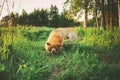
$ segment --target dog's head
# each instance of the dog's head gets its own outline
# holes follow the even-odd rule
[[[56,53],[60,51],[62,47],[62,45],[60,44],[52,44],[48,42],[46,42],[45,47],[46,51],[49,53]]]

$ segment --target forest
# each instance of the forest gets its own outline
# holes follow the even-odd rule
[[[7,15],[3,16],[0,22],[0,80],[119,80],[120,78],[120,22],[120,0],[65,0],[64,5],[64,10],[60,13],[56,5],[53,5],[48,9],[41,8],[43,9],[36,8],[29,13],[24,9],[22,10],[22,14],[11,12]],[[68,42],[64,42],[62,47],[62,51],[58,53],[54,54],[48,54],[45,50],[45,43],[51,31],[57,28],[62,28],[60,27],[68,28],[72,28],[76,32],[78,36],[82,40],[76,41],[73,45]],[[8,0],[3,0],[2,4],[0,4],[0,16],[1,16],[4,3],[8,4]],[[84,15],[84,20],[79,22],[79,18]],[[91,19],[87,18],[92,15]]]
[[[34,11],[30,13],[28,13],[23,9],[22,13],[20,16],[17,12],[16,14],[12,12],[8,15],[6,15],[6,16],[2,18],[1,22],[1,26],[14,26],[21,25],[25,26],[23,25],[35,26],[40,27],[40,26],[59,27],[59,26],[63,27],[67,26],[65,27],[78,25],[81,23],[77,22],[73,22],[75,21],[72,19],[68,19],[66,16],[66,11],[64,11],[60,14],[59,15],[58,9],[55,5],[51,5],[50,10],[49,12],[47,9],[41,9],[41,11],[38,7],[38,9],[34,9]]]

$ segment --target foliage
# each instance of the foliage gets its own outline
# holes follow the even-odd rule
[[[67,6],[69,15],[74,16],[75,16],[82,11],[83,11],[83,8],[84,10],[87,5],[87,8],[89,11],[91,4],[92,1],[90,0],[66,0],[65,5],[66,8]],[[79,16],[81,15],[80,13]],[[83,13],[82,12],[82,14],[83,14]]]
[[[86,16],[84,18],[84,27],[85,27],[87,26],[85,25],[90,26],[86,24],[90,22],[86,21],[88,20],[88,15],[90,14],[91,16],[92,14],[95,19],[94,23],[92,23],[93,26],[95,22],[96,24],[96,25],[99,29],[99,26],[103,26],[102,27],[110,29],[111,27],[111,30],[113,26],[118,26],[119,24],[118,25],[119,19],[119,17],[118,17],[120,13],[119,12],[119,6],[118,1],[120,0],[66,0],[66,2],[64,3],[66,11],[67,11],[67,17],[69,18],[73,18],[77,17],[78,21],[81,16],[82,15]],[[85,11],[84,13],[82,12]]]
[[[27,13],[23,8],[22,13],[23,14],[19,16],[18,23],[22,25],[26,25],[27,23],[28,17]]]
[[[18,20],[18,13],[14,14],[12,11],[10,14],[3,17],[0,22],[1,22],[0,26],[6,26],[4,27],[13,26],[17,26]]]
[[[75,25],[78,26],[81,24],[73,19],[69,19],[66,17],[67,13],[67,11],[65,10],[61,13],[60,18],[60,25],[61,27],[70,26],[68,27],[73,26]]]
[[[56,6],[51,5],[49,14],[48,19],[49,19],[48,26],[58,27],[59,26],[59,22],[58,9]]]
[[[120,41],[120,30],[118,29],[113,31],[105,30],[107,31],[102,30],[98,30],[93,28],[90,28],[84,29],[80,27],[74,28],[78,34],[79,37],[83,39],[82,41],[75,42],[74,44],[64,43],[63,45],[62,52],[58,54],[47,54],[44,48],[44,44],[49,34],[54,28],[49,28],[43,27],[37,28],[39,27],[32,27],[20,26],[15,28],[13,27],[12,29],[6,28],[0,28],[0,80],[119,80],[120,78],[120,58],[119,60],[120,54],[119,55],[120,49],[120,45],[119,47]]]
[[[23,8],[22,13],[21,15],[17,13],[16,14],[12,12],[12,13],[9,14],[11,15],[6,15],[5,18],[4,16],[0,22],[1,23],[0,26],[5,26],[3,27],[8,26],[14,26],[19,25],[26,26],[24,25],[38,26],[38,27],[42,26],[55,27],[53,28],[61,26],[63,27],[68,26],[78,25],[79,23],[80,22],[76,23],[75,24],[74,20],[70,20],[65,17],[66,16],[66,12],[64,10],[60,15],[58,11],[59,11],[57,7],[53,5],[51,5],[50,10],[50,11],[47,9],[41,9],[37,8],[39,9],[33,9],[35,10],[30,13],[27,13]]]

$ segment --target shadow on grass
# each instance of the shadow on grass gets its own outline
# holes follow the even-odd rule
[[[84,52],[90,54],[98,54],[99,55],[99,59],[104,62],[110,64],[119,64],[120,60],[120,49],[119,45],[113,46],[113,48],[112,49],[102,48],[91,46],[84,45],[79,43],[71,44],[66,43],[66,44],[63,45],[62,51],[68,53],[75,53],[76,51],[81,54],[82,53]]]
[[[119,44],[115,46],[114,45],[112,49],[101,48],[92,46],[88,46],[80,44],[75,43],[77,44],[72,45],[74,44],[64,44],[63,47],[63,51],[70,53],[75,53],[77,49],[77,52],[81,54],[82,53],[84,52],[88,54],[98,54],[98,59],[100,62],[101,64],[101,62],[104,63],[105,67],[103,68],[102,72],[99,73],[103,73],[100,75],[104,75],[102,76],[106,77],[106,80],[119,80],[120,78],[119,74],[120,76],[120,48]]]
[[[116,45],[113,49],[108,50],[108,53],[105,53],[99,54],[100,60],[108,64],[112,65],[113,64],[120,65],[120,46],[119,48],[117,47],[116,49]]]
[[[80,43],[68,44],[70,43],[66,43],[63,45],[63,49],[62,50],[66,52],[76,52],[76,50],[80,53],[86,52],[87,53],[98,53],[109,52],[105,49],[103,49],[98,47],[88,46]]]

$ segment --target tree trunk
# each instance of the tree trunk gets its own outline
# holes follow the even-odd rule
[[[97,9],[96,0],[94,0],[94,16],[96,21],[96,25],[98,29],[99,28],[97,15]]]
[[[87,26],[87,10],[85,10],[85,14],[84,23],[84,28],[88,27]]]
[[[112,8],[113,4],[112,6],[113,2],[112,4],[113,0],[110,0],[109,7],[109,25],[111,30],[112,28],[113,19],[112,12]]]
[[[103,26],[103,13],[101,16],[100,25],[100,29],[101,29],[105,28]]]
[[[120,28],[120,0],[118,0],[118,22]]]
[[[86,3],[85,5],[85,14],[84,12],[85,16],[84,23],[84,28],[88,27],[87,26],[87,18],[88,20],[87,16],[88,17],[87,13],[88,15],[87,5]],[[86,0],[84,1],[87,3]]]
[[[105,21],[106,27],[108,30],[108,24],[109,26],[108,19],[108,11],[106,11],[105,14]]]
[[[102,11],[101,12],[101,28],[105,29],[105,19],[104,6],[104,0],[102,0],[101,7]]]
[[[110,29],[112,29],[112,23],[113,19],[112,18],[112,14],[110,14]]]

